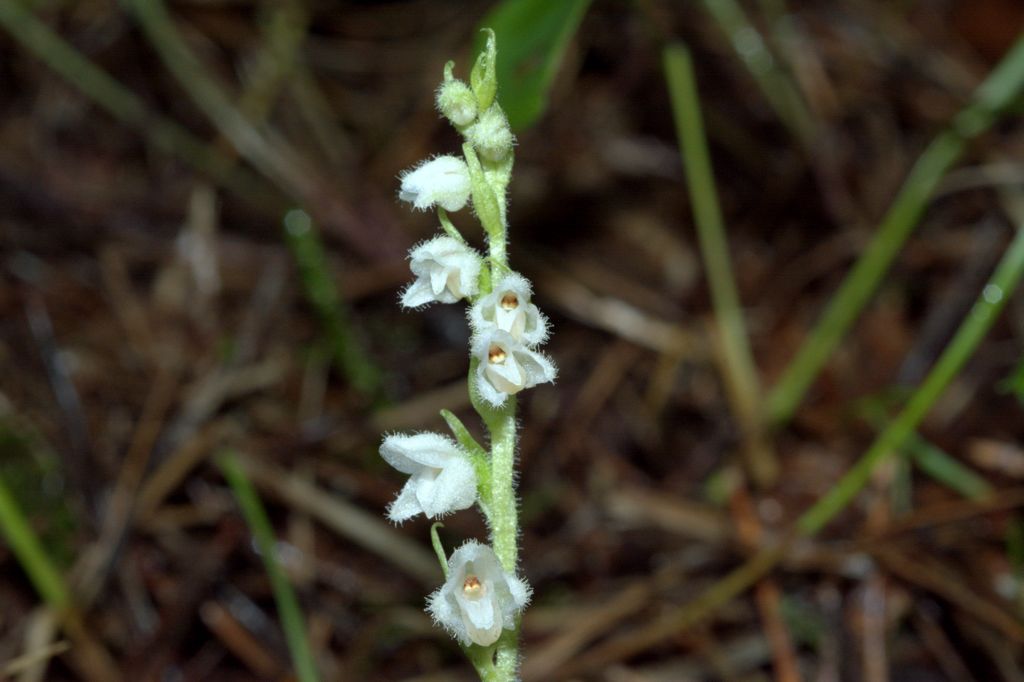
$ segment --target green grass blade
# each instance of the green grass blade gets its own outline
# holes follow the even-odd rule
[[[779,425],[789,420],[827,360],[872,296],[896,255],[918,222],[939,182],[961,155],[968,141],[988,128],[1005,109],[1014,102],[1024,86],[1024,37],[1022,37],[978,89],[973,102],[954,119],[953,125],[932,141],[914,166],[870,243],[830,301],[820,320],[805,340],[776,385],[768,394],[767,415],[769,422]]]
[[[980,500],[987,498],[993,493],[992,486],[981,476],[952,456],[916,434],[910,437],[904,448],[918,468],[933,479],[969,499]]]
[[[266,187],[259,179],[236,167],[234,161],[172,121],[153,113],[140,98],[104,71],[93,64],[29,11],[13,0],[0,1],[0,26],[16,41],[43,61],[70,84],[122,123],[142,134],[156,149],[181,159],[248,201],[261,204],[278,203],[267,199]]]
[[[801,94],[788,74],[779,66],[779,62],[772,54],[761,35],[737,0],[703,0],[703,5],[725,35],[736,53],[743,62],[764,97],[775,111],[777,116],[790,130],[801,144],[806,145],[812,142],[814,122]]]
[[[771,482],[777,474],[777,465],[771,452],[760,437],[760,386],[745,324],[727,244],[726,236],[700,110],[699,94],[689,50],[679,43],[667,46],[663,53],[664,68],[671,99],[674,119],[698,234],[701,251],[722,343],[724,373],[730,396],[747,437],[748,468],[756,482],[763,485]]]
[[[323,247],[309,217],[304,211],[294,209],[286,214],[284,221],[286,239],[299,270],[306,297],[316,312],[330,342],[333,360],[337,368],[357,391],[366,395],[374,394],[380,383],[380,371],[371,361],[360,344],[346,309],[338,295],[327,262]]]
[[[868,450],[831,490],[801,516],[797,524],[798,530],[812,536],[848,505],[864,486],[877,466],[904,445],[938,398],[974,352],[998,316],[1024,271],[1024,225],[1018,227],[1015,237],[993,275],[955,335],[921,385],[914,393],[901,413],[879,436]]]
[[[0,477],[0,532],[6,539],[11,549],[38,593],[45,601],[59,613],[64,613],[71,605],[70,593],[61,574],[49,557],[5,482]]]
[[[1024,219],[1015,216],[1017,233],[976,303],[918,390],[913,394],[904,410],[883,432],[855,465],[833,488],[798,519],[795,530],[805,536],[815,535],[849,504],[869,480],[876,467],[901,447],[981,342],[1024,273]],[[770,572],[787,553],[792,541],[792,535],[778,544],[766,546],[688,603],[613,641],[604,649],[582,659],[580,669],[587,669],[649,649],[654,643],[671,639],[683,630],[703,621]],[[610,650],[614,658],[607,656]]]
[[[225,452],[218,457],[217,462],[225,478],[230,485],[252,534],[270,581],[282,626],[292,658],[299,682],[317,682],[319,678],[315,662],[305,629],[305,621],[294,592],[276,558],[276,539],[271,524],[255,490],[233,453]]]
[[[497,79],[501,86],[500,97],[502,106],[514,131],[529,127],[546,109],[548,93],[569,43],[576,31],[589,5],[591,0],[504,0],[485,16],[479,26],[493,29],[500,47],[497,58]],[[476,48],[483,46],[482,33]]]

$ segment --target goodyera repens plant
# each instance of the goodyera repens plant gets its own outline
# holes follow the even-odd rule
[[[453,413],[441,411],[455,439],[435,432],[386,435],[380,449],[383,459],[410,478],[388,510],[388,518],[397,523],[421,514],[433,519],[477,504],[490,530],[490,545],[470,540],[447,556],[433,527],[430,534],[446,580],[428,599],[427,610],[436,622],[457,639],[484,681],[504,682],[516,679],[518,664],[518,631],[521,614],[530,597],[530,588],[518,574],[518,528],[514,470],[516,393],[555,378],[553,361],[537,350],[548,336],[548,321],[531,301],[532,289],[528,279],[510,269],[507,260],[507,190],[513,164],[513,137],[506,116],[496,101],[495,38],[487,29],[487,41],[472,70],[469,85],[453,76],[453,62],[447,64],[435,99],[439,110],[463,137],[462,156],[436,156],[401,174],[400,198],[421,210],[436,209],[442,232],[414,247],[409,256],[415,280],[400,294],[403,307],[417,308],[433,303],[467,302],[472,335],[468,378],[469,395],[489,434],[490,452],[478,443]],[[447,215],[471,205],[486,237],[487,255],[469,246]]]

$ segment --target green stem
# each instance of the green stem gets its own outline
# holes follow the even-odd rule
[[[728,249],[727,241],[699,105],[699,93],[689,51],[684,45],[677,43],[665,47],[663,54],[664,67],[671,99],[675,123],[701,249],[716,319],[722,342],[723,368],[731,399],[745,432],[747,467],[754,481],[760,485],[769,485],[776,477],[778,468],[773,453],[764,443],[760,421],[761,389],[749,341]]]
[[[299,682],[315,682],[319,679],[314,658],[305,630],[305,621],[294,592],[277,560],[276,539],[269,519],[252,484],[233,453],[226,452],[219,456],[217,462],[225,478],[231,487],[252,534],[269,579],[281,622]]]
[[[485,417],[491,436],[491,480],[492,484],[491,531],[493,548],[500,562],[508,573],[516,573],[518,564],[518,506],[515,489],[516,411],[516,399],[510,395],[503,406]],[[496,665],[500,681],[515,681],[518,667],[518,622],[515,630],[503,632],[497,644]]]
[[[955,118],[951,127],[934,139],[915,164],[869,245],[829,302],[828,307],[768,396],[766,413],[769,422],[780,425],[789,420],[827,360],[871,297],[896,255],[924,212],[926,205],[943,176],[962,154],[968,141],[988,129],[1002,111],[1013,102],[1024,84],[1024,37],[1022,37],[976,91],[974,101]]]
[[[465,143],[462,148],[465,160],[469,169],[471,185],[471,193],[474,209],[488,237],[489,254],[492,262],[507,268],[506,229],[503,218],[505,210],[501,207],[505,196],[504,187],[494,187],[488,180],[481,162],[471,144]]]
[[[490,411],[484,418],[491,436],[491,530],[494,550],[505,569],[511,573],[515,572],[518,562],[518,514],[515,490],[515,474],[516,426],[515,421],[516,399],[510,395],[502,407]]]
[[[480,399],[475,388],[476,372],[479,360],[472,358],[470,365],[468,386],[472,403],[487,427],[490,437],[490,494],[486,496],[487,503],[481,506],[490,527],[493,548],[504,569],[514,575],[518,564],[518,506],[515,487],[516,422],[516,398],[510,395],[500,408],[494,408]],[[469,169],[474,208],[487,236],[490,269],[507,270],[507,239],[505,221],[506,187],[510,173],[492,171],[490,179],[471,145],[463,144],[463,153]],[[515,630],[503,632],[495,646],[495,667],[484,670],[477,664],[477,669],[484,681],[511,682],[518,678],[518,621]],[[508,157],[502,167],[510,171],[512,159]],[[492,271],[491,281],[497,277]]]

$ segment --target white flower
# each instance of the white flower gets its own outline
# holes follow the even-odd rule
[[[471,539],[454,551],[448,561],[449,570],[446,582],[428,598],[428,611],[436,623],[444,627],[464,645],[474,643],[483,646],[490,646],[500,637],[502,629],[514,629],[516,617],[528,603],[531,589],[524,581],[505,572],[492,548]]]
[[[432,302],[453,303],[464,297],[476,295],[481,264],[480,256],[472,249],[460,241],[445,235],[440,235],[410,250],[411,270],[418,278],[401,294],[401,304],[407,307],[418,307]]]
[[[508,396],[541,383],[554,381],[556,373],[555,367],[549,358],[538,352],[530,350],[506,331],[495,328],[475,336],[473,352],[478,361],[476,372],[476,386],[480,397],[495,407],[502,405]]]
[[[399,199],[412,203],[415,208],[422,210],[428,209],[436,204],[448,211],[458,211],[466,205],[470,196],[470,181],[468,167],[463,159],[452,156],[444,155],[421,163],[413,169],[405,171],[401,174],[401,188],[399,194]]]
[[[530,300],[532,292],[529,280],[517,273],[509,273],[496,283],[491,293],[481,298],[470,310],[470,322],[475,332],[480,334],[493,327],[507,332],[515,339],[530,347],[543,343],[547,336],[547,319]]]
[[[388,463],[399,471],[411,476],[398,496],[388,509],[388,516],[393,522],[399,523],[421,513],[430,518],[435,518],[454,511],[468,508],[474,503],[477,493],[476,474],[467,454],[451,439],[440,434],[427,432],[413,435],[396,434],[385,438],[380,448],[380,454]]]

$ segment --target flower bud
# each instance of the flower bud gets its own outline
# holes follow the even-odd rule
[[[526,582],[505,571],[492,548],[471,539],[454,551],[448,561],[448,576],[445,583],[429,596],[427,610],[437,624],[442,626],[466,646],[473,644],[489,646],[498,640],[503,629],[514,630],[516,618],[528,603],[531,591]]]
[[[477,122],[468,128],[465,132],[466,137],[482,156],[493,162],[501,161],[511,152],[514,140],[508,121],[503,111],[496,105],[481,113]]]
[[[439,111],[451,122],[456,126],[461,128],[470,124],[476,119],[477,111],[477,98],[466,83],[452,76],[453,63],[449,61],[445,68],[445,77],[436,94],[436,105]]]

